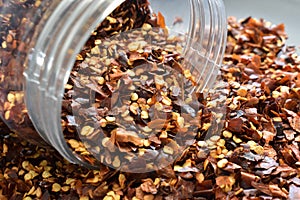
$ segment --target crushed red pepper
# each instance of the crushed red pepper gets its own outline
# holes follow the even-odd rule
[[[231,16],[228,20],[228,41],[221,74],[223,80],[229,84],[228,90],[229,94],[226,100],[227,109],[225,126],[222,131],[221,136],[214,136],[204,141],[198,140],[183,152],[178,160],[164,169],[149,173],[139,174],[125,173],[102,166],[99,170],[89,170],[69,163],[52,150],[41,148],[24,141],[1,126],[0,143],[0,199],[139,199],[262,199],[299,199],[300,175],[299,171],[300,161],[300,132],[299,127],[300,105],[300,61],[296,53],[295,47],[285,46],[287,36],[284,30],[284,25],[273,26],[264,20],[258,20],[251,17],[238,21]]]

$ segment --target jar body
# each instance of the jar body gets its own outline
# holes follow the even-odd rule
[[[89,157],[84,157],[71,148],[62,129],[62,107],[65,87],[79,52],[83,51],[87,41],[92,37],[90,33],[104,24],[105,20],[111,22],[112,18],[107,18],[119,5],[135,5],[128,8],[133,8],[144,5],[143,14],[146,16],[141,23],[138,19],[130,29],[141,29],[144,23],[160,26],[158,32],[164,31],[168,27],[168,34],[172,34],[184,36],[183,45],[183,53],[190,64],[192,75],[198,79],[194,81],[200,84],[193,90],[202,91],[211,86],[216,75],[224,52],[226,29],[226,19],[222,2],[217,0],[193,1],[154,1],[138,0],[124,1],[120,0],[110,1],[27,1],[20,3],[10,0],[1,5],[1,13],[2,23],[0,28],[1,38],[1,58],[0,107],[1,117],[11,129],[27,140],[44,145],[51,145],[69,161],[87,166],[97,165],[95,161],[88,163]],[[153,23],[151,9],[147,7],[149,3],[155,12],[161,13],[155,15]],[[115,31],[117,35],[131,30],[121,28],[119,32]],[[178,12],[174,10],[179,4],[182,12]],[[92,151],[87,146],[85,144],[86,152]],[[126,20],[131,21],[125,18],[120,20],[126,24]],[[96,158],[97,161],[104,162],[100,158]],[[77,130],[82,133],[82,128]],[[183,13],[181,17],[179,13]]]

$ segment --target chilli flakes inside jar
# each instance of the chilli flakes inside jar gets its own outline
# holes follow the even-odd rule
[[[93,165],[100,162],[114,168],[122,168],[122,170],[153,170],[165,166],[171,162],[184,151],[185,147],[192,144],[196,136],[201,137],[201,129],[207,115],[202,115],[203,99],[201,94],[194,91],[197,85],[196,80],[181,54],[184,46],[184,36],[178,35],[171,35],[165,25],[164,19],[161,13],[156,14],[144,12],[146,16],[131,18],[131,24],[124,23],[131,16],[135,16],[137,11],[141,9],[148,11],[147,4],[132,5],[130,16],[124,15],[121,20],[118,16],[127,5],[123,4],[107,18],[96,31],[86,46],[85,51],[77,56],[77,62],[74,67],[67,85],[63,105],[63,125],[65,138],[75,154],[83,160]],[[123,29],[111,31],[111,27],[123,27]],[[140,27],[133,25],[137,23]]]

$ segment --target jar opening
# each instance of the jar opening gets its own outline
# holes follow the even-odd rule
[[[156,1],[139,0],[135,1],[114,1],[113,3],[104,1],[89,3],[78,2],[74,4],[69,2],[62,2],[55,11],[46,24],[32,53],[32,57],[29,63],[29,70],[25,75],[27,79],[27,104],[30,109],[29,113],[41,135],[63,155],[72,162],[80,162],[87,166],[93,166],[101,163],[124,171],[139,172],[151,171],[165,167],[179,157],[186,147],[194,143],[196,137],[203,137],[199,132],[201,124],[203,99],[201,95],[209,85],[210,78],[217,75],[219,58],[224,50],[223,41],[225,36],[224,21],[216,17],[219,7],[215,1],[208,1],[201,5],[199,1],[187,1],[183,4],[189,5],[188,16],[174,23],[171,28],[166,25],[171,23],[160,10],[152,11],[148,4]],[[54,33],[49,41],[44,33],[49,32]],[[33,101],[28,98],[35,93],[39,98]],[[87,49],[82,50],[82,46],[89,36],[90,38],[86,44]],[[183,23],[187,30],[183,31],[177,25]],[[55,24],[60,19],[68,18],[63,23]],[[201,13],[207,7],[210,14]],[[93,31],[98,21],[102,24]],[[181,21],[188,18],[188,22]],[[57,37],[53,40],[55,33]]]

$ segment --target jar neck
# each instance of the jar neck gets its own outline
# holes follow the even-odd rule
[[[61,128],[61,114],[62,100],[64,92],[64,87],[69,77],[77,55],[81,50],[93,31],[115,8],[121,4],[124,0],[102,0],[98,1],[92,0],[86,0],[82,1],[74,0],[64,0],[62,1],[54,1],[49,8],[50,12],[46,15],[44,20],[40,22],[43,26],[36,30],[37,37],[31,51],[28,56],[27,68],[24,73],[25,79],[25,100],[29,115],[35,127],[41,136],[61,153],[66,158],[70,161],[78,162],[69,149],[64,139]]]

